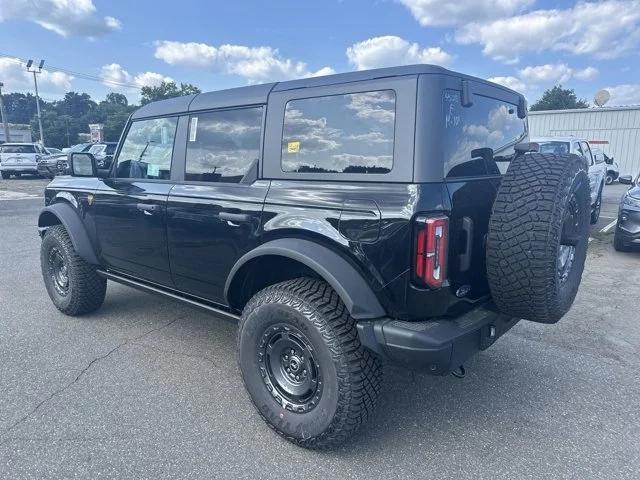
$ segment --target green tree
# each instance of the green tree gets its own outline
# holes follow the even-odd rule
[[[573,89],[566,89],[562,88],[562,85],[557,85],[552,88],[545,91],[540,99],[530,107],[530,111],[556,110],[575,109],[588,108],[589,104],[584,99],[578,99]]]
[[[68,115],[61,115],[53,109],[48,109],[42,112],[42,119],[43,131],[46,145],[51,147],[62,148],[70,146],[78,142],[78,134],[88,130],[87,125],[79,119],[74,118]],[[40,137],[37,118],[35,115],[30,123],[34,141],[39,141]]]
[[[10,123],[23,124],[29,124],[31,120],[36,114],[36,103],[35,96],[30,93],[26,94],[14,92],[15,93],[3,94],[2,96],[8,120]],[[43,103],[41,100],[41,106]]]
[[[202,92],[199,88],[191,84],[186,83],[181,83],[179,88],[175,82],[163,82],[158,86],[146,86],[141,88],[141,106],[151,102],[180,96],[196,94]]]

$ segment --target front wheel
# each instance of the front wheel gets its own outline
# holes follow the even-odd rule
[[[341,444],[371,415],[375,406],[381,381],[381,370],[378,360],[360,344],[354,321],[335,291],[323,281],[309,278],[298,278],[268,287],[256,294],[244,308],[238,335],[240,368],[245,386],[258,412],[271,428],[291,442],[306,448],[326,448]]]
[[[605,182],[607,186],[613,184],[614,180],[614,178],[612,174],[607,174]]]
[[[629,246],[626,245],[622,237],[618,232],[618,228],[617,227],[614,236],[614,249],[617,251],[623,252],[627,252],[631,250]]]
[[[84,260],[77,254],[66,230],[62,225],[56,225],[48,228],[41,244],[41,268],[44,282],[48,293],[55,306],[64,313],[71,316],[81,315],[97,310],[102,304],[105,299],[107,280],[97,274],[95,267]]]

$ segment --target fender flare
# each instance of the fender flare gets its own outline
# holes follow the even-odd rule
[[[341,256],[328,248],[308,240],[288,238],[270,241],[259,246],[241,257],[235,264],[229,274],[225,286],[224,293],[225,299],[229,302],[229,294],[236,275],[244,265],[256,258],[264,256],[282,256],[300,262],[314,271],[329,284],[338,294],[353,318],[357,320],[367,320],[386,316],[386,312],[371,288],[359,272]]]
[[[38,219],[38,229],[42,235],[47,228],[55,224],[48,220],[49,215],[52,215],[58,219],[59,223],[63,225],[67,232],[77,254],[86,261],[91,264],[96,265],[100,264],[83,222],[73,207],[69,204],[65,202],[61,202],[45,207],[40,211]]]

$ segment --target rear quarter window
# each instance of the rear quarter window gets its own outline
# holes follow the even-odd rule
[[[337,174],[341,173],[384,174],[391,171],[393,162],[396,95],[393,89],[367,92],[327,96],[293,100],[286,103],[281,150],[281,167],[283,172],[316,173],[326,173]]]
[[[527,135],[526,120],[518,118],[516,105],[481,95],[474,95],[471,107],[463,107],[461,103],[461,92],[456,90],[445,90],[443,100],[445,129],[443,141],[445,178],[458,177],[500,175],[500,170],[496,162],[508,161],[514,152],[514,145]]]

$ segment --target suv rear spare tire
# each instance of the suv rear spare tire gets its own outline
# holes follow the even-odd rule
[[[590,216],[590,196],[589,181],[584,161],[574,154],[556,155],[533,153],[518,156],[512,161],[500,185],[490,218],[487,245],[487,275],[494,302],[502,312],[512,316],[542,323],[556,323],[571,307],[580,283],[586,257]]]
[[[326,448],[339,445],[368,419],[375,406],[381,381],[381,369],[378,360],[360,344],[354,320],[335,291],[325,281],[309,278],[298,278],[267,287],[255,295],[244,308],[238,334],[240,368],[245,386],[258,412],[271,428],[290,441],[306,448]]]

